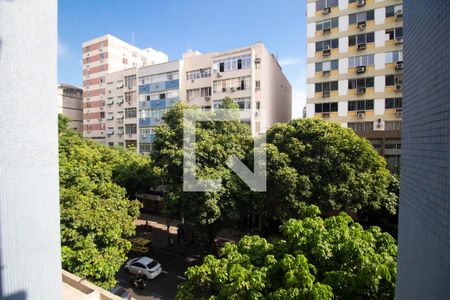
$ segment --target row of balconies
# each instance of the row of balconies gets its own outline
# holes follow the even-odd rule
[[[356,7],[361,8],[365,7],[367,4],[367,0],[356,0]],[[324,7],[322,10],[322,15],[326,16],[332,12],[332,7]],[[404,18],[403,17],[403,9],[400,9],[395,12],[395,16],[396,20]]]
[[[361,120],[366,118],[368,111],[364,110],[358,110],[355,115],[357,119],[359,119]],[[321,114],[322,118],[327,119],[331,118],[329,117],[338,117],[336,116],[338,115],[334,116],[332,112],[322,112]],[[402,109],[400,108],[396,108],[398,109],[390,109],[395,111],[394,112],[395,117],[400,119],[402,116]],[[348,116],[345,117],[348,118]],[[377,120],[382,120],[380,119],[379,119]]]
[[[144,109],[144,108],[151,109],[159,109],[174,106],[179,100],[178,96],[177,98],[171,98],[155,100],[140,101],[139,104],[139,108]]]
[[[163,82],[140,85],[139,86],[139,93],[141,94],[145,94],[153,92],[163,91],[166,90],[177,89],[179,86],[179,80],[177,79],[175,80],[167,81]]]

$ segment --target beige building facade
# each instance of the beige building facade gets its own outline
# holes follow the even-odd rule
[[[58,114],[62,114],[70,118],[69,126],[74,129],[81,133],[83,128],[83,90],[75,86],[68,84],[62,83],[58,84],[57,91],[57,98]]]
[[[307,0],[307,95],[306,116],[334,121],[354,130],[361,136],[368,138],[377,151],[385,157],[389,167],[393,172],[399,165],[401,144],[400,135],[402,115],[403,45],[403,6],[400,0]]]

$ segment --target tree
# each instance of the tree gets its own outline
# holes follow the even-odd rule
[[[186,272],[187,280],[178,288],[177,299],[393,299],[395,289],[397,245],[394,238],[386,233],[382,233],[378,227],[371,227],[366,230],[345,213],[324,219],[313,215],[321,212],[316,207],[307,207],[311,216],[301,220],[290,219],[279,228],[283,239],[270,243],[258,236],[245,236],[236,244],[227,243],[221,251],[221,257],[206,256],[202,265],[189,268]]]
[[[112,162],[121,162],[126,155],[131,160],[136,159],[132,153],[121,152],[88,140],[84,140],[73,130],[67,128],[67,121],[64,117],[60,117],[59,130],[60,198],[62,261],[63,268],[105,288],[109,288],[115,285],[115,275],[127,258],[127,253],[131,246],[127,238],[133,235],[135,231],[134,221],[139,214],[140,205],[138,201],[127,199],[125,189],[113,182],[112,176],[115,166]]]
[[[374,149],[367,140],[356,135],[353,130],[344,128],[335,123],[313,119],[298,119],[287,123],[274,125],[267,133],[268,181],[268,187],[267,198],[262,204],[261,210],[268,216],[275,217],[281,220],[292,217],[296,217],[306,204],[314,204],[319,206],[322,211],[341,210],[356,212],[384,210],[394,215],[398,196],[388,190],[391,180],[390,172],[386,169],[386,162]]]
[[[191,222],[212,231],[211,236],[219,228],[220,222],[226,219],[236,219],[238,214],[236,207],[237,197],[230,195],[236,191],[234,183],[237,179],[235,174],[225,165],[225,161],[233,154],[242,159],[246,157],[253,145],[249,126],[238,121],[229,121],[225,122],[217,121],[197,122],[195,130],[196,138],[195,150],[196,154],[196,167],[197,178],[204,179],[218,179],[222,184],[222,188],[216,192],[183,192],[183,112],[190,107],[178,103],[173,109],[166,113],[163,118],[165,123],[158,128],[154,145],[153,161],[161,173],[162,182],[166,189],[165,199],[167,208],[170,214],[175,217],[184,217]],[[229,109],[237,109],[238,107],[231,99],[227,98],[223,101],[222,108]],[[230,114],[239,112],[235,111]]]

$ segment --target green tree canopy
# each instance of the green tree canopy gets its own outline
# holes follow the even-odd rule
[[[382,233],[378,227],[371,227],[366,230],[345,213],[325,219],[315,216],[307,217],[302,220],[290,219],[279,228],[283,239],[270,243],[265,239],[258,236],[245,236],[236,244],[227,243],[222,249],[221,257],[207,256],[202,265],[189,268],[186,274],[187,280],[178,289],[177,299],[322,299],[393,299],[395,289],[397,245],[394,238],[386,233]],[[319,212],[317,208],[308,207],[309,213]]]
[[[141,158],[135,154],[128,152],[115,150],[92,141],[84,140],[73,130],[67,128],[67,121],[64,117],[60,117],[59,128],[60,199],[61,229],[62,257],[62,267],[68,271],[86,278],[92,282],[105,288],[109,288],[115,285],[115,275],[127,258],[127,253],[131,245],[127,238],[133,235],[135,231],[134,221],[139,214],[140,203],[135,200],[129,200],[126,196],[126,191],[113,181],[113,171],[119,167],[124,160],[128,166],[132,162],[141,162]]]
[[[253,145],[249,126],[238,121],[213,121],[197,122],[195,127],[196,139],[195,151],[196,155],[196,168],[197,178],[204,179],[216,179],[221,181],[222,187],[218,192],[183,192],[183,112],[190,107],[178,103],[173,109],[166,113],[163,118],[165,123],[157,128],[157,133],[154,145],[153,159],[157,168],[161,171],[162,182],[166,188],[166,200],[167,208],[171,215],[178,217],[182,215],[191,222],[197,225],[209,227],[217,224],[220,220],[236,218],[237,213],[236,206],[237,197],[230,195],[236,191],[234,183],[237,179],[235,174],[225,165],[225,161],[233,154],[243,160]],[[226,98],[223,103],[222,108],[231,109],[239,108],[231,99]]]
[[[291,217],[296,217],[305,204],[314,204],[319,206],[322,211],[341,210],[358,212],[363,210],[368,211],[376,211],[382,209],[394,215],[398,196],[389,192],[391,176],[387,169],[385,160],[378,154],[367,140],[356,135],[353,130],[344,128],[336,123],[312,119],[297,119],[288,123],[276,124],[267,132],[268,182],[268,191],[262,209],[269,216],[274,216],[282,220]]]

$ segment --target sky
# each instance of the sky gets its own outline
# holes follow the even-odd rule
[[[134,45],[140,48],[152,48],[165,52],[171,60],[179,59],[189,48],[204,53],[243,47],[259,41],[263,41],[269,51],[276,55],[293,89],[293,117],[300,117],[306,98],[306,33],[305,0],[228,0],[224,1],[204,0],[88,0],[59,0],[58,33],[58,81],[82,86],[81,46],[83,42],[109,33],[131,44],[134,34]]]

